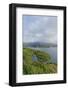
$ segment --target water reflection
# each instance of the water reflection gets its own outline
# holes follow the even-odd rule
[[[37,55],[33,55],[32,58],[33,61],[37,61],[38,60],[36,56]]]

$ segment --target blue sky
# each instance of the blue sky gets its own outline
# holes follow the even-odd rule
[[[35,16],[31,15],[33,16],[28,15],[24,15],[23,18],[23,34],[24,42],[39,42],[52,43],[57,43],[57,17],[55,16]]]

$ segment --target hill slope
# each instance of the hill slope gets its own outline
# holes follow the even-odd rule
[[[25,75],[32,74],[46,74],[53,73],[57,73],[57,64],[54,64],[50,63],[50,61],[51,59],[49,54],[47,53],[42,52],[42,51],[30,49],[31,48],[23,48],[23,74],[27,74]],[[32,60],[34,59],[31,57],[36,56],[36,60]]]

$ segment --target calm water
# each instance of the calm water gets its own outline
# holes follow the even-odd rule
[[[32,47],[30,48],[34,49],[46,52],[50,54],[51,58],[51,62],[53,63],[57,63],[57,47],[53,47],[43,48],[36,48]]]

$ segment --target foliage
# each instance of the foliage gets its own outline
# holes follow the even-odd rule
[[[50,55],[47,53],[42,52],[42,51],[30,49],[31,48],[23,48],[23,74],[42,74],[47,73],[45,74],[52,73],[57,73],[57,64],[51,64],[53,63],[50,64],[49,62],[51,59]],[[33,55],[37,55],[36,56],[38,60],[37,61],[33,61],[32,58]]]

